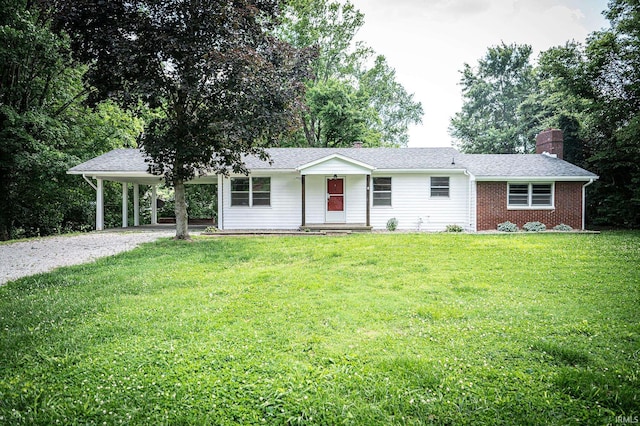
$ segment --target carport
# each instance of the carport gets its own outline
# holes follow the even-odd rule
[[[104,230],[104,181],[111,181],[120,182],[122,186],[122,227],[127,229],[129,221],[128,210],[130,184],[133,190],[133,226],[140,226],[140,185],[147,185],[151,186],[151,214],[150,225],[158,225],[157,208],[157,187],[163,183],[163,178],[152,174],[147,171],[149,165],[141,151],[134,149],[117,149],[80,164],[68,170],[67,174],[80,175],[96,190],[96,203],[95,226],[96,230]],[[186,184],[217,184],[217,175],[199,177]]]

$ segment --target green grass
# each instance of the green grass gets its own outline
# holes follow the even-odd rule
[[[442,424],[614,424],[617,416],[640,416],[640,232],[592,234],[499,235],[411,234],[377,234],[328,237],[201,238],[190,243],[164,240],[97,262],[19,280],[0,288],[0,423],[15,424]]]

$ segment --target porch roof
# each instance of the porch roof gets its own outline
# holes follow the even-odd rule
[[[345,174],[368,174],[376,168],[373,166],[337,153],[335,153],[328,156],[299,166],[295,169],[302,174],[327,174],[336,173],[344,175]]]

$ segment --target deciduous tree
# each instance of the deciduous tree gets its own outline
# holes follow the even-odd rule
[[[55,34],[51,29],[48,15],[34,3],[18,0],[3,0],[0,4],[0,147],[0,239],[56,233],[66,229],[81,229],[88,221],[89,203],[94,196],[88,188],[78,188],[77,181],[65,174],[68,168],[95,155],[128,142],[135,144],[135,136],[140,130],[139,122],[112,104],[100,104],[93,110],[82,105],[91,89],[83,84],[82,79],[86,67],[74,63],[71,58],[68,39],[62,34]]]
[[[637,136],[640,132],[640,49],[640,6],[637,1],[623,0],[612,0],[605,14],[611,24],[611,28],[591,34],[585,44],[571,43],[547,51],[541,56],[540,67],[545,77],[564,99],[565,110],[577,121],[581,155],[575,159],[580,164],[601,176],[591,189],[589,212],[596,224],[630,227],[640,227],[640,164],[637,160],[640,156],[640,142]],[[572,100],[570,105],[566,99]]]
[[[532,152],[535,147],[532,131],[524,112],[520,110],[521,105],[526,101],[529,95],[535,92],[536,80],[533,66],[530,61],[531,47],[527,45],[503,44],[490,47],[484,57],[479,60],[476,68],[464,63],[461,81],[463,100],[462,110],[451,119],[450,134],[457,140],[457,144],[463,151],[471,153],[521,153]]]
[[[277,30],[278,34],[298,47],[317,46],[319,53],[313,64],[313,75],[307,82],[311,96],[307,96],[306,109],[300,112],[304,129],[282,143],[299,146],[350,146],[356,141],[361,141],[367,146],[403,146],[408,143],[408,126],[422,122],[423,109],[396,79],[395,71],[387,62],[384,56],[376,56],[373,50],[364,43],[355,41],[356,34],[363,24],[365,17],[350,1],[342,2],[327,0],[290,0],[285,18]],[[317,104],[318,94],[326,95],[331,88],[333,104],[322,106]],[[340,112],[346,120],[336,120],[335,105],[343,105]],[[356,122],[362,123],[356,126],[350,124]],[[328,110],[333,110],[333,114],[327,114]],[[348,101],[350,95],[355,99]],[[325,139],[330,134],[330,140]]]
[[[267,159],[263,147],[290,131],[296,125],[297,109],[304,87],[301,80],[306,77],[309,56],[276,39],[270,31],[280,12],[278,0],[241,0],[232,2],[171,0],[163,1],[139,0],[117,0],[106,2],[99,0],[60,0],[58,14],[60,27],[69,32],[76,57],[93,64],[89,75],[101,94],[128,104],[142,100],[163,110],[165,115],[149,122],[140,143],[150,160],[150,170],[165,177],[167,183],[175,188],[177,238],[188,238],[184,183],[200,174],[216,172],[246,172],[242,159],[243,154],[252,154]]]

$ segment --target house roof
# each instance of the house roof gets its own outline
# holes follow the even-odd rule
[[[453,148],[272,148],[267,150],[273,163],[271,167],[266,163],[254,157],[245,158],[247,167],[251,170],[260,169],[295,169],[302,165],[317,162],[333,155],[337,154],[345,158],[374,167],[376,169],[412,169],[421,170],[463,168],[451,165],[453,158],[460,153]]]
[[[541,154],[461,154],[460,162],[465,165],[469,172],[478,178],[486,180],[493,178],[528,178],[532,177],[547,178],[582,178],[587,179],[598,178],[595,174],[565,161],[549,155]]]
[[[94,172],[138,172],[142,173],[147,172],[149,165],[145,160],[145,155],[138,149],[115,149],[113,150],[80,164],[68,170],[69,174],[80,174]]]
[[[512,178],[559,178],[585,180],[597,178],[595,174],[562,160],[543,154],[463,154],[452,148],[274,148],[266,149],[271,159],[271,164],[252,156],[244,158],[248,170],[296,170],[301,166],[315,163],[329,157],[337,155],[355,162],[368,165],[379,171],[442,170],[454,170],[467,171],[480,180]],[[96,175],[117,173],[147,173],[148,167],[144,153],[137,149],[116,149],[69,169],[69,174],[91,174]]]

